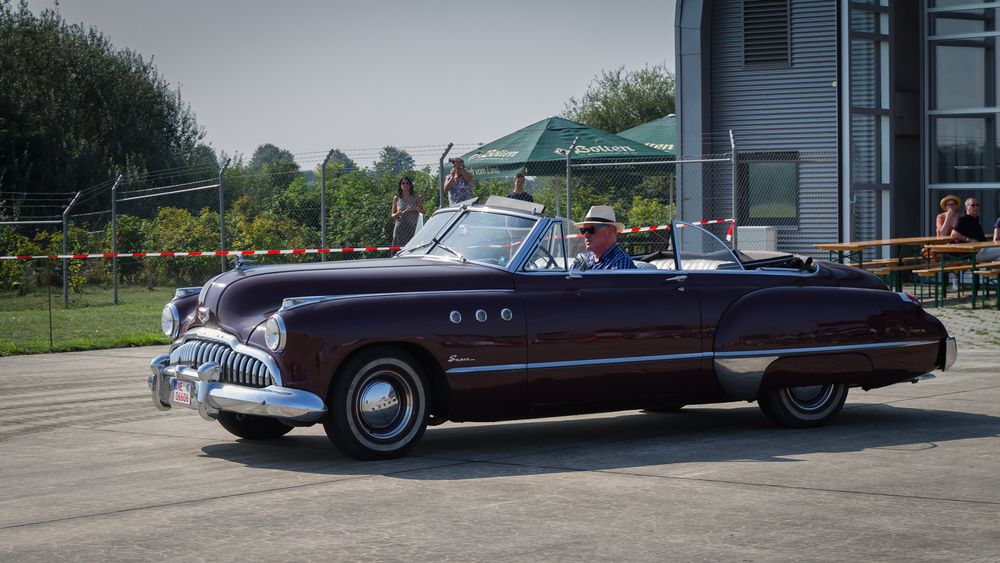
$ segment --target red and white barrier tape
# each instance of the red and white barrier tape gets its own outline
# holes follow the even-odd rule
[[[290,255],[336,253],[350,253],[384,251],[399,251],[402,247],[396,246],[386,246],[382,247],[355,247],[306,249],[258,250],[220,251],[193,251],[175,252],[167,251],[163,252],[117,253],[76,254],[62,255],[32,255],[0,256],[0,260],[60,259],[113,258],[177,257],[245,256],[258,255]]]
[[[22,255],[0,256],[0,260],[72,259],[113,258],[181,257],[245,256],[260,255],[294,255],[311,254],[397,251],[403,248],[396,246],[383,246],[379,247],[352,247],[308,249],[256,250],[208,251],[177,251],[126,253],[106,253],[51,255]],[[620,232],[624,234],[670,229],[670,225],[646,226],[645,227],[627,228]],[[690,223],[694,225],[704,225],[731,222],[727,238],[731,237],[735,223],[735,219],[720,219]],[[578,234],[568,235],[568,239],[583,236]]]

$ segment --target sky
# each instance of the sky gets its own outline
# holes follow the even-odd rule
[[[674,0],[641,0],[553,2],[534,0],[507,0],[503,2],[439,1],[227,0],[29,0],[31,10],[56,9],[69,22],[99,29],[118,48],[128,48],[152,59],[164,79],[179,90],[206,133],[205,141],[219,152],[241,153],[248,159],[259,144],[270,143],[293,153],[302,166],[317,163],[333,147],[346,152],[366,166],[386,144],[408,149],[419,164],[436,163],[448,142],[456,143],[453,156],[562,111],[570,97],[581,97],[596,74],[623,66],[628,70],[663,63],[674,69]]]

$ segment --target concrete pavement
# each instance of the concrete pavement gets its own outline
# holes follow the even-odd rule
[[[421,445],[406,459],[365,464],[343,456],[328,443],[321,428],[297,429],[283,439],[268,443],[242,442],[191,412],[154,410],[145,385],[148,361],[161,347],[0,358],[0,561],[271,560],[709,560],[1000,560],[1000,351],[961,348],[960,357],[953,370],[934,380],[865,392],[853,390],[839,419],[828,428],[786,431],[769,425],[754,405],[744,403],[686,408],[679,413],[649,414],[634,411],[591,416],[489,424],[449,424],[429,429]]]

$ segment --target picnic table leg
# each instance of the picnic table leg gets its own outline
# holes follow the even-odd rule
[[[945,270],[947,260],[946,255],[942,253],[940,271],[935,280],[935,298],[936,306],[942,306],[947,297],[947,273]],[[938,296],[940,292],[940,302],[938,305]]]
[[[972,308],[976,310],[977,302],[978,279],[978,275],[976,272],[976,255],[974,252],[971,259],[972,267]]]

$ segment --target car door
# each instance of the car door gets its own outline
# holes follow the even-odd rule
[[[527,362],[529,399],[535,409],[575,405],[596,410],[669,401],[712,385],[711,376],[706,376],[698,294],[680,271],[653,269],[579,272],[567,270],[565,257],[530,260],[514,280],[526,314]],[[562,229],[561,224],[554,224],[552,229]],[[555,231],[549,239],[561,236]]]

